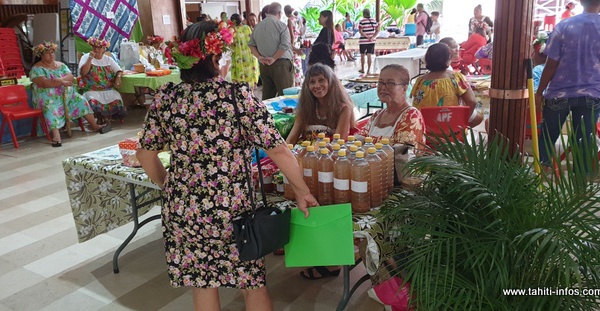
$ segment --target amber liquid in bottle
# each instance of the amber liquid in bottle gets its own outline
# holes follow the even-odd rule
[[[339,150],[338,153],[338,157],[334,164],[334,203],[338,204],[351,202],[351,197],[350,184],[352,164],[350,160],[346,156],[346,150]]]
[[[382,202],[382,180],[381,167],[382,163],[380,158],[376,155],[376,148],[370,147],[368,150],[368,155],[365,161],[369,162],[370,178],[370,207],[372,208],[379,207]]]
[[[351,196],[352,210],[353,212],[362,213],[366,212],[370,210],[370,174],[369,163],[364,158],[364,154],[361,150],[356,153],[356,160],[352,162],[351,177]]]
[[[321,148],[320,151],[320,155],[317,162],[318,172],[318,200],[321,205],[330,205],[334,203],[333,197],[334,183],[334,162],[327,148]]]
[[[285,199],[290,200],[294,200],[295,198],[294,190],[293,189],[285,175],[282,174],[283,178],[284,188],[284,195]],[[295,147],[291,144],[287,144],[289,149],[297,160],[297,153],[293,151],[293,147]]]
[[[318,201],[317,184],[318,180],[317,179],[317,161],[318,159],[313,146],[307,146],[307,152],[303,159],[303,172],[304,180],[308,187],[310,191],[310,193],[314,195]]]
[[[389,165],[388,156],[386,152],[382,150],[383,146],[380,142],[375,144],[377,150],[376,154],[378,155],[381,160],[381,173],[382,201],[386,199],[389,191],[391,191],[389,178],[393,176],[393,175],[389,173]],[[393,184],[393,178],[391,182]]]
[[[388,194],[392,192],[394,187],[394,176],[395,172],[394,159],[394,151],[393,147],[389,144],[389,139],[387,138],[383,138],[382,141],[382,145],[383,143],[382,149],[388,156],[388,161],[387,165],[388,169]]]

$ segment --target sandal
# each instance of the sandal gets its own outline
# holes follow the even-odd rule
[[[358,73],[364,73],[364,70],[360,69],[362,70],[358,70]]]
[[[303,278],[311,280],[316,280],[327,277],[335,277],[339,276],[341,269],[339,269],[332,271],[328,270],[325,266],[316,266],[307,269],[305,273],[305,271],[301,271],[300,274]],[[318,274],[315,274],[314,271],[318,272]]]
[[[104,134],[110,132],[112,129],[111,125],[109,124],[111,123],[107,123],[105,126],[101,127],[98,131],[100,134]]]
[[[62,145],[61,141],[54,141],[53,139],[51,146],[54,147],[61,147]]]

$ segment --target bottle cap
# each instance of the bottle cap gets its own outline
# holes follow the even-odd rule
[[[389,144],[389,138],[383,138],[382,140],[382,144],[387,145],[385,144]]]
[[[365,143],[371,143],[373,142],[373,138],[371,137],[365,137]]]
[[[307,147],[310,146],[310,141],[303,141],[302,144],[303,147]]]
[[[383,144],[381,143],[376,143],[375,146],[376,149],[381,149],[383,146]]]
[[[350,135],[350,136],[347,137],[347,141],[350,142],[355,140],[355,136]]]
[[[308,152],[314,152],[314,146],[307,146],[306,148]]]
[[[356,157],[359,158],[363,158],[364,156],[364,152],[360,151],[356,152]]]
[[[329,150],[326,148],[321,148],[320,150],[320,154],[325,155],[329,153]]]
[[[338,144],[333,144],[332,147],[333,150],[340,150],[340,145]]]
[[[343,149],[338,151],[338,155],[339,157],[343,157],[346,156],[346,151],[347,150]]]
[[[318,138],[320,139],[324,139],[325,137],[325,133],[318,133]]]
[[[362,147],[362,142],[360,141],[354,141],[354,145],[358,147]]]
[[[375,147],[372,147],[368,148],[368,153],[371,154],[375,154],[377,150],[376,149]]]
[[[333,139],[336,140],[340,139],[341,137],[341,135],[337,133],[333,135]]]
[[[331,142],[331,139],[327,137],[326,136],[323,140],[324,142],[329,143]]]
[[[292,150],[294,147],[294,145],[292,144],[288,144],[287,146],[289,150]]]
[[[349,146],[351,147],[349,148],[351,152],[356,152],[358,151],[358,147],[354,145],[353,146]]]
[[[337,142],[337,144],[341,145],[345,145],[343,144],[345,143],[343,139],[338,139]]]
[[[325,147],[326,146],[326,142],[325,141],[321,141],[320,143],[319,141],[318,147]]]

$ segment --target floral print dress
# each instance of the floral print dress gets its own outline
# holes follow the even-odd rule
[[[456,106],[460,105],[460,98],[470,87],[464,76],[459,72],[455,72],[451,77],[436,79],[424,79],[420,76],[413,87],[410,94],[413,99],[413,106],[419,109],[423,107],[448,106]]]
[[[231,56],[232,60],[231,69],[231,80],[234,82],[246,82],[253,86],[255,86],[258,82],[258,61],[251,52],[251,51],[248,45],[252,31],[250,27],[246,25],[236,27],[236,31],[232,47],[232,52]]]
[[[86,100],[80,95],[75,92],[73,87],[40,88],[33,82],[32,87],[33,102],[36,107],[42,109],[47,124],[50,129],[62,128],[65,124],[66,120],[63,102],[63,92],[66,96],[67,106],[71,119],[77,119],[92,113],[92,109]],[[40,77],[44,77],[48,79],[59,78],[72,73],[64,63],[59,68],[54,70],[38,66],[33,67],[30,72],[30,76],[31,80]]]
[[[244,161],[251,161],[253,147],[268,149],[276,147],[284,142],[264,104],[254,97],[248,85],[234,84],[225,81],[221,78],[216,78],[203,83],[182,83],[177,85],[170,83],[161,88],[150,107],[144,123],[140,141],[141,148],[148,150],[161,150],[166,144],[172,153],[170,169],[166,179],[163,199],[162,220],[168,271],[172,287],[191,286],[205,288],[227,287],[243,289],[257,288],[265,285],[265,272],[264,259],[243,262],[239,259],[233,232],[233,221],[243,213],[250,210]],[[243,132],[240,133],[234,108],[240,110]]]
[[[80,81],[80,87],[85,97],[89,102],[94,112],[105,117],[111,117],[117,119],[123,119],[127,114],[121,95],[115,90],[113,82],[117,72],[121,70],[114,60],[105,54],[101,60],[93,59],[91,69],[86,75],[82,75]],[[87,61],[89,54],[84,54],[80,61],[80,69]]]

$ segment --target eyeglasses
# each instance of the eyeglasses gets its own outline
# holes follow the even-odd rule
[[[386,82],[382,81],[378,81],[377,83],[378,87],[385,86],[388,88],[393,88],[394,86],[401,85],[408,85],[405,83],[397,83],[390,81]]]

